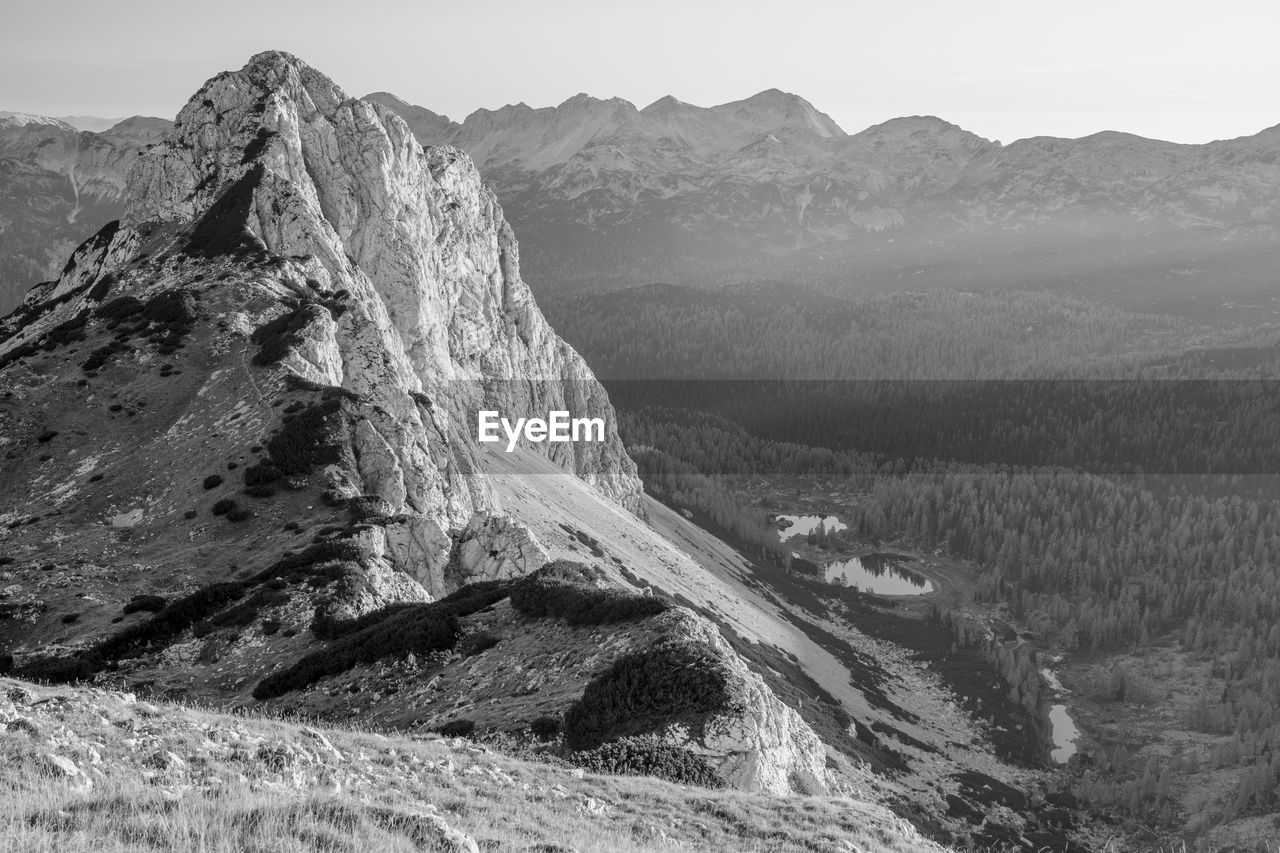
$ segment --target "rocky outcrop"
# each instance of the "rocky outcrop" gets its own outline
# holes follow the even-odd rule
[[[558,409],[606,421],[605,441],[533,445],[610,500],[630,506],[641,486],[619,439],[608,398],[580,357],[547,325],[520,276],[517,244],[494,197],[466,155],[452,148],[422,149],[403,120],[375,104],[347,97],[331,80],[290,55],[274,52],[255,56],[244,69],[211,78],[178,115],[172,134],[140,155],[130,171],[122,223],[84,244],[57,282],[35,291],[11,322],[0,352],[29,345],[53,326],[101,302],[92,285],[110,278],[112,294],[150,295],[176,287],[177,267],[235,264],[241,308],[221,314],[220,327],[282,338],[277,360],[287,371],[317,386],[340,388],[353,400],[344,464],[329,467],[330,487],[339,497],[374,496],[386,503],[385,539],[378,551],[437,595],[461,530],[496,511],[485,480],[485,458],[474,441],[475,412],[488,408],[510,417],[537,417]],[[271,259],[269,273],[246,274],[243,258]],[[518,566],[529,561],[520,541],[512,558]],[[476,569],[486,575],[506,559]]]
[[[664,732],[665,739],[705,758],[732,787],[778,794],[827,794],[826,749],[819,738],[797,712],[780,701],[759,676],[748,667],[710,621],[681,609],[668,616],[670,636],[679,641],[691,642],[710,651],[729,674],[734,707],[705,720],[697,733],[677,724]]]
[[[549,327],[520,276],[517,242],[468,156],[453,147],[423,149],[403,120],[378,105],[346,97],[333,82],[292,56],[272,52],[210,80],[179,114],[171,133],[139,155],[128,175],[125,216],[81,244],[56,281],[40,287],[0,328],[1,476],[18,486],[0,498],[7,553],[17,555],[24,583],[37,553],[43,565],[75,564],[87,600],[122,600],[81,622],[46,619],[18,651],[20,671],[37,678],[89,679],[111,660],[119,674],[183,694],[277,701],[282,694],[252,692],[270,665],[301,660],[311,669],[285,692],[312,692],[334,714],[336,673],[318,671],[330,649],[314,647],[389,606],[420,605],[478,581],[507,581],[527,575],[550,560],[539,535],[503,510],[484,449],[473,433],[476,411],[487,408],[514,419],[560,410],[605,422],[604,441],[526,445],[550,476],[573,482],[626,529],[641,485],[618,437],[607,396],[581,358]],[[627,619],[584,637],[571,625],[531,626],[509,607],[484,606],[462,636],[397,651],[399,627],[369,650],[401,662],[420,655],[439,677],[456,668],[458,681],[436,691],[407,677],[382,699],[380,713],[413,696],[410,725],[477,701],[476,659],[500,632],[521,649],[488,657],[494,729],[526,726],[532,711],[564,711],[598,663],[644,646],[652,631]],[[825,791],[823,749],[814,733],[752,673],[708,622],[684,611],[659,627],[719,659],[734,687],[734,703],[693,732],[675,725],[664,737],[701,755],[735,787],[772,792]],[[536,630],[591,646],[567,671],[540,659],[516,666]],[[153,593],[172,562],[182,566],[157,590],[176,603],[164,617],[137,617],[124,584]],[[49,652],[48,640],[63,642],[93,620],[66,656]],[[46,598],[50,612],[80,606],[55,589]],[[80,562],[84,554],[104,554],[101,572]],[[429,635],[433,610],[411,610]],[[121,547],[131,550],[130,566],[116,574]],[[370,691],[358,690],[343,700],[362,704]],[[562,643],[547,642],[547,654],[563,655]],[[577,541],[603,561],[588,537]]]

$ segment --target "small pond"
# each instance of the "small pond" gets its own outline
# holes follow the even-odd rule
[[[824,568],[825,579],[830,583],[851,587],[856,586],[860,591],[874,594],[893,596],[922,595],[934,592],[934,586],[928,578],[888,560],[875,559],[873,554],[869,559],[856,557],[829,563]]]
[[[835,516],[797,515],[779,515],[776,519],[779,529],[779,537],[781,541],[785,541],[795,536],[806,536],[811,532],[822,526],[829,532],[845,530],[846,526]]]
[[[1051,734],[1054,745],[1051,756],[1054,761],[1059,764],[1065,764],[1077,751],[1076,742],[1080,733],[1075,723],[1068,714],[1066,705],[1056,704],[1050,707],[1049,717],[1051,725]]]

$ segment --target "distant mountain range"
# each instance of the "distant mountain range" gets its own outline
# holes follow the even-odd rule
[[[99,133],[78,129],[72,121],[86,127],[101,121],[78,117],[68,120],[16,113],[0,113],[0,315],[12,310],[30,285],[55,277],[70,251],[105,224],[123,214],[122,197],[127,169],[142,146],[160,140],[173,124],[168,120],[140,116],[118,121]]]
[[[367,96],[403,116],[423,143],[455,145],[469,152],[497,191],[522,242],[529,276],[544,291],[668,280],[704,283],[772,277],[866,291],[935,286],[1050,286],[1096,295],[1184,296],[1271,290],[1280,249],[1274,237],[1280,220],[1280,126],[1247,137],[1198,145],[1177,144],[1109,131],[1078,139],[1035,137],[1003,145],[931,116],[899,117],[851,135],[802,97],[770,89],[743,100],[703,109],[668,96],[640,110],[627,101],[577,95],[557,107],[534,109],[523,104],[475,112],[460,124],[383,92]]]
[[[656,281],[708,284],[773,278],[857,293],[938,287],[1046,287],[1139,305],[1206,310],[1206,296],[1218,303],[1274,292],[1280,257],[1280,125],[1247,137],[1198,145],[1176,144],[1110,131],[1078,139],[1035,137],[1001,145],[931,116],[899,117],[851,135],[802,97],[772,89],[739,101],[703,108],[667,96],[641,109],[624,100],[577,95],[556,107],[534,108],[521,104],[475,111],[461,123],[381,91],[366,98],[402,115],[422,143],[454,145],[470,154],[496,191],[522,243],[524,267],[538,293],[596,290]],[[112,205],[134,152],[169,126],[161,119],[128,119],[99,134],[75,130],[93,121],[8,115],[0,119],[0,312],[12,307],[19,292],[56,271],[51,265],[89,232],[119,213]]]

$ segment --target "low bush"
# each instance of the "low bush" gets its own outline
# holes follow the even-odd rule
[[[617,737],[637,734],[689,714],[710,714],[728,709],[733,703],[727,670],[723,662],[705,649],[691,642],[669,641],[622,657],[589,683],[580,699],[569,708],[564,717],[565,741],[573,749],[587,749]]]
[[[310,685],[323,678],[345,672],[358,665],[372,663],[388,657],[403,657],[409,654],[423,655],[452,648],[459,638],[458,618],[437,603],[415,605],[305,656],[293,664],[261,681],[253,691],[254,698],[260,700],[273,698]]]
[[[440,734],[447,737],[466,737],[472,734],[476,727],[475,721],[467,719],[456,719],[443,724],[435,729]]]
[[[146,302],[141,311],[142,318],[155,325],[165,327],[170,330],[185,334],[198,318],[197,305],[197,297],[194,292],[182,289],[163,291]]]
[[[237,504],[233,499],[227,498],[223,498],[214,503],[211,509],[212,514],[216,516],[222,515],[226,515],[237,508]]]
[[[476,613],[511,595],[511,585],[504,581],[482,581],[464,586],[436,602],[439,606],[446,608],[456,616],[463,617]]]
[[[283,475],[305,474],[319,466],[340,461],[341,445],[338,426],[334,421],[341,408],[340,400],[332,399],[308,406],[284,416],[281,427],[266,443],[273,467]]]
[[[488,632],[480,632],[475,634],[468,636],[464,642],[461,651],[467,656],[472,656],[480,654],[492,648],[501,642],[501,637]]]
[[[286,591],[265,587],[258,590],[237,605],[219,612],[208,620],[213,625],[219,627],[246,626],[254,622],[261,611],[267,608],[286,604],[290,598]]]
[[[149,612],[154,613],[158,612],[164,608],[167,602],[165,598],[157,595],[136,595],[129,602],[125,604],[122,610],[123,614],[130,614],[136,612]]]
[[[302,580],[321,571],[323,566],[330,563],[358,561],[362,556],[362,552],[358,545],[344,541],[326,541],[310,545],[299,553],[287,553],[278,560],[249,579],[251,584],[261,584],[276,579],[291,581]]]
[[[210,490],[222,484],[223,480],[222,476],[218,474],[212,474],[205,477],[203,481],[203,489]]]
[[[540,716],[529,723],[530,732],[540,740],[547,741],[554,739],[559,732],[561,727],[561,722],[558,717],[550,716]]]
[[[327,640],[338,639],[368,628],[405,609],[416,605],[411,602],[399,602],[351,619],[336,619],[324,610],[324,605],[318,605],[310,629],[317,638]]]
[[[567,757],[570,762],[590,772],[613,775],[637,775],[650,776],[685,785],[695,785],[707,788],[724,788],[725,782],[703,758],[683,748],[668,744],[653,736],[624,737],[590,749],[572,753]]]
[[[244,483],[246,487],[250,487],[272,483],[280,479],[281,473],[274,465],[268,463],[257,463],[246,468],[244,472]]]
[[[671,605],[663,599],[612,587],[600,586],[606,576],[602,570],[571,561],[555,561],[520,580],[511,589],[512,606],[527,616],[537,618],[560,617],[575,626],[608,624],[651,617],[670,609]]]
[[[27,680],[52,683],[73,683],[90,678],[102,669],[106,663],[101,655],[93,650],[64,657],[42,657],[29,660],[15,670],[15,674]]]
[[[243,522],[253,517],[253,512],[246,508],[237,506],[226,513],[227,520],[233,522]]]
[[[118,659],[141,649],[147,645],[172,638],[197,622],[205,619],[244,595],[246,588],[245,583],[232,581],[214,584],[199,590],[166,606],[145,622],[126,629],[100,643],[96,650],[106,659]]]
[[[354,620],[336,621],[318,614],[311,628],[318,637],[337,637],[336,641],[263,680],[254,690],[255,699],[268,699],[308,686],[325,677],[342,673],[358,665],[410,654],[422,655],[454,648],[461,634],[458,619],[475,613],[508,595],[507,585],[494,581],[467,586],[436,602],[392,605]],[[356,547],[344,542],[323,542],[311,546],[299,555],[288,557],[254,578],[264,580],[272,572],[302,571],[324,555]]]
[[[121,296],[99,306],[94,312],[96,316],[111,322],[118,322],[141,313],[144,307],[143,301],[133,296]]]
[[[304,340],[303,333],[307,327],[318,319],[325,311],[318,306],[309,304],[298,305],[296,302],[289,306],[289,310],[259,327],[251,335],[251,341],[259,347],[252,360],[253,365],[267,366],[278,362],[286,356],[291,349],[300,345]]]

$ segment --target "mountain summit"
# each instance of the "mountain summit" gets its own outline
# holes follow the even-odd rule
[[[469,157],[453,147],[423,148],[400,116],[371,102],[349,98],[327,77],[289,54],[269,51],[209,80],[180,112],[168,136],[139,155],[128,173],[124,215],[82,243],[55,281],[37,287],[0,328],[0,472],[6,579],[0,633],[7,667],[32,680],[84,681],[102,674],[159,693],[416,728],[444,726],[461,714],[486,729],[525,732],[539,716],[563,716],[572,749],[638,750],[706,781],[778,793],[828,790],[825,748],[798,713],[782,703],[706,618],[635,586],[646,575],[694,578],[697,567],[632,513],[644,500],[635,467],[616,434],[614,410],[586,364],[548,326],[520,276],[516,240]],[[475,438],[474,415],[486,408],[513,419],[562,410],[604,422],[603,440],[557,444],[526,441],[512,453],[487,453]],[[590,705],[636,667],[669,705],[601,717]],[[60,572],[64,582],[44,584],[43,569]]]

